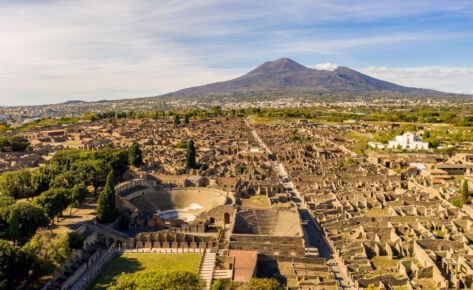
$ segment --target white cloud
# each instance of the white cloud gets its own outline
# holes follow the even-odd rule
[[[320,63],[315,65],[315,68],[319,70],[328,70],[332,71],[336,69],[338,66],[337,64],[333,64],[333,63],[328,62],[326,63]]]
[[[177,0],[173,1],[155,0],[92,0],[0,1],[0,105],[53,103],[73,99],[94,100],[155,95],[183,88],[232,78],[248,71],[250,67],[278,57],[297,57],[304,54],[347,55],[354,47],[363,48],[364,52],[373,47],[390,46],[401,43],[460,37],[461,33],[446,36],[435,31],[428,33],[416,31],[411,33],[397,32],[355,33],[340,34],[313,23],[338,22],[342,19],[359,22],[398,16],[447,11],[470,14],[472,5],[468,1],[453,0],[447,5],[432,5],[430,0],[411,1],[407,0],[361,0],[356,6],[347,0],[297,0],[289,6],[283,1]]]
[[[361,70],[360,71],[373,77],[392,82],[400,85],[438,90],[441,91],[455,93],[464,93],[466,94],[473,93],[473,67],[444,67],[440,66],[418,67],[396,68],[380,67],[372,66]]]

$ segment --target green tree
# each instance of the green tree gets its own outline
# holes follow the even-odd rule
[[[15,215],[18,214],[18,235],[17,239],[21,242],[27,241],[29,239],[33,236],[38,228],[47,226],[49,223],[49,219],[46,215],[43,209],[30,203],[17,203],[7,207],[0,208],[0,238],[9,238],[10,226],[11,224],[12,212],[15,211]]]
[[[67,208],[69,202],[68,195],[68,190],[64,188],[53,188],[44,192],[34,199],[33,204],[37,205],[42,208],[43,208],[47,216],[54,222],[54,218],[61,216],[63,211]]]
[[[31,261],[27,254],[16,247],[12,246],[5,240],[0,240],[0,289],[16,289],[21,283],[27,279],[30,269]]]
[[[29,145],[29,142],[25,137],[21,136],[10,136],[8,137],[0,137],[0,152],[21,152],[26,151]]]
[[[39,167],[31,172],[31,194],[32,196],[36,196],[49,189],[50,184],[52,177],[52,173],[49,167]]]
[[[83,238],[81,234],[75,231],[73,231],[68,233],[69,245],[70,248],[74,250],[81,249],[83,248],[84,242]]]
[[[66,188],[71,189],[74,185],[85,181],[82,180],[82,176],[79,171],[71,170],[66,170],[57,174],[51,182],[50,185],[53,188]]]
[[[139,145],[135,140],[128,151],[129,157],[129,164],[135,167],[139,167],[143,165],[143,157],[142,152]]]
[[[190,140],[187,145],[187,149],[186,156],[185,164],[187,168],[195,168],[197,167],[196,160],[196,151],[195,149],[193,140]]]
[[[180,120],[179,115],[175,114],[177,115],[174,115],[174,123],[175,125],[179,125],[180,124]]]
[[[282,289],[278,281],[272,278],[252,278],[249,283],[248,285],[250,290],[277,290]]]
[[[460,190],[459,198],[460,200],[460,207],[463,207],[468,201],[469,193],[468,184],[467,180],[464,180]]]
[[[19,215],[19,211],[16,207],[10,211],[10,214],[8,220],[8,235],[11,241],[12,240],[16,245],[16,241],[18,241],[20,237],[20,226]]]
[[[0,137],[0,152],[7,152],[9,149],[9,141],[7,137]]]
[[[186,114],[184,119],[184,123],[187,124],[189,124],[189,116],[190,115]]]
[[[4,195],[0,195],[0,208],[7,207],[16,203],[16,200],[11,196]]]
[[[70,193],[69,200],[69,204],[71,205],[70,210],[70,215],[72,215],[72,208],[79,208],[83,203],[88,194],[88,191],[84,183],[79,183],[81,184],[76,184],[72,189]]]
[[[69,241],[69,235],[65,233],[59,235],[49,230],[43,230],[37,232],[22,249],[31,256],[35,256],[37,260],[34,266],[37,275],[40,276],[50,275],[61,266],[63,261],[68,257],[71,252],[71,249]]]
[[[91,184],[94,188],[94,193],[97,194],[99,186],[100,187],[104,187],[106,182],[107,176],[107,172],[110,172],[111,168],[111,166],[103,160],[99,159],[95,160],[90,161],[91,167],[91,171],[89,172],[89,176]]]
[[[97,210],[97,218],[100,223],[109,223],[114,221],[118,216],[115,204],[115,188],[114,190],[115,181],[114,183],[115,177],[112,170],[108,175],[106,184],[98,199]]]
[[[115,174],[115,177],[120,177],[127,171],[129,167],[128,152],[126,149],[117,149],[107,146],[107,147],[99,151],[95,157],[103,160],[108,163]]]
[[[20,198],[26,197],[30,197],[32,193],[31,180],[31,175],[30,170],[26,169],[19,169],[21,170],[7,172],[3,173],[0,177],[0,193],[3,195],[8,195],[14,197],[15,199]]]

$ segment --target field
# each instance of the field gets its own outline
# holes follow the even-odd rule
[[[90,285],[88,289],[106,289],[110,286],[115,284],[115,281],[122,272],[129,273],[147,272],[151,271],[170,270],[183,270],[197,273],[201,257],[201,254],[151,254],[127,253],[112,259],[110,263],[107,264],[97,277]]]
[[[271,204],[269,198],[265,195],[254,195],[249,198],[242,198],[240,199],[242,207],[259,208],[267,208],[271,207]]]

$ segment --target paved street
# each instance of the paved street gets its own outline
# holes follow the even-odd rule
[[[300,193],[295,187],[282,163],[278,162],[276,158],[266,144],[264,143],[248,120],[246,120],[247,126],[252,130],[252,134],[258,142],[261,148],[265,149],[273,163],[273,168],[279,173],[280,181],[291,195],[293,201],[299,209],[301,220],[308,221],[307,225],[303,226],[305,243],[306,241],[306,246],[311,248],[316,247],[318,250],[320,257],[326,258],[327,264],[337,280],[339,281],[342,288],[347,289],[351,288],[350,283],[347,278],[342,272],[337,262],[332,255],[332,251],[326,240],[324,233],[320,230],[320,226],[316,224],[315,220],[311,215],[302,201]]]

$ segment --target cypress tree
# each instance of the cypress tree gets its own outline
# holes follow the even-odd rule
[[[187,124],[189,123],[189,117],[187,113],[185,116],[184,123]]]
[[[129,149],[128,154],[129,152],[129,161],[130,165],[132,165],[136,167],[139,167],[144,164],[143,161],[142,151],[141,150],[138,143],[135,140],[132,145]]]
[[[179,115],[176,114],[174,117],[174,123],[175,125],[179,125],[180,124],[180,120]]]
[[[113,222],[117,218],[118,214],[116,210],[115,201],[115,191],[114,187],[115,183],[115,176],[113,170],[108,174],[106,185],[103,190],[98,199],[97,212],[97,217],[100,223],[106,223]]]
[[[195,157],[196,153],[193,140],[190,140],[187,145],[186,159],[185,163],[187,168],[196,168],[196,161]]]
[[[468,199],[469,193],[468,185],[467,180],[464,180],[462,186],[460,190],[460,204],[461,208],[464,204],[466,204]]]
[[[10,213],[8,220],[8,235],[11,240],[15,243],[19,238],[20,234],[20,228],[19,213],[20,215],[18,208],[14,208]]]

